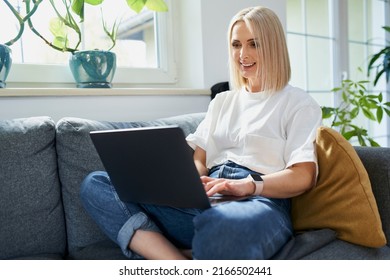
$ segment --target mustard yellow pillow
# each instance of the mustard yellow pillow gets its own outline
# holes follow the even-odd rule
[[[319,175],[316,187],[300,196],[296,197],[292,199],[292,220],[295,231],[304,231],[316,229],[329,228],[335,230],[339,239],[363,246],[372,247],[380,247],[386,245],[386,238],[382,229],[382,225],[375,198],[372,192],[371,184],[367,172],[353,147],[343,136],[333,129],[326,127],[320,127],[317,131],[317,139],[316,144],[319,168]]]

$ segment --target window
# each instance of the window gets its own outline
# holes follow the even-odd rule
[[[102,13],[99,7],[86,5],[85,20],[82,26],[83,34],[83,44],[79,49],[108,49],[110,45],[109,39],[104,33],[102,26],[102,17],[109,27],[113,25],[115,19],[119,19],[119,26],[116,46],[112,50],[117,54],[117,71],[114,78],[114,82],[117,86],[122,84],[133,83],[141,84],[146,83],[174,83],[175,77],[173,53],[168,46],[170,39],[170,13],[156,13],[149,11],[144,11],[138,14],[130,10],[124,0],[106,0],[103,4]],[[75,83],[68,67],[69,53],[64,53],[55,50],[47,45],[26,26],[25,31],[21,39],[12,45],[13,59],[12,70],[8,79],[8,83],[36,83],[44,87],[46,83],[57,84]],[[49,21],[56,15],[49,1],[43,1],[39,7],[33,18],[34,28],[51,42],[53,36],[49,30]],[[0,42],[5,42],[18,32],[19,24],[2,1],[0,5],[0,25],[5,26],[11,26],[11,28],[3,29],[0,35]],[[9,1],[25,15],[23,0],[14,0]],[[69,33],[70,46],[74,46],[76,41],[73,34]],[[116,9],[103,7],[114,4]],[[56,0],[59,4],[62,0]]]
[[[367,79],[367,67],[369,55],[379,51],[385,44],[385,32],[381,27],[386,25],[386,18],[388,18],[389,2],[382,0],[287,0],[287,35],[292,67],[292,79],[291,83],[308,91],[318,102],[322,106],[337,106],[339,98],[330,93],[331,89],[340,85],[341,79],[348,78],[356,81]],[[371,136],[382,146],[390,146],[390,130],[388,117],[384,118],[380,125],[370,123],[368,129]],[[386,99],[386,84],[383,77],[379,85],[375,89],[371,86],[369,90],[377,92],[383,91]],[[360,120],[362,125],[367,120]],[[362,72],[357,69],[361,68]]]

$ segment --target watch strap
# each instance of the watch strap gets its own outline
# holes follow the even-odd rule
[[[248,176],[251,180],[255,186],[255,187],[254,191],[252,195],[256,196],[261,195],[261,194],[263,190],[264,184],[263,180],[261,176],[257,174],[249,174]]]

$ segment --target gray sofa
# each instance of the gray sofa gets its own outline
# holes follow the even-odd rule
[[[177,124],[187,133],[193,132],[204,116],[204,112],[150,121],[130,122],[111,122],[90,120],[75,118],[64,118],[56,123],[49,117],[38,117],[0,121],[0,259],[125,259],[118,247],[103,234],[85,212],[79,201],[79,186],[84,177],[91,171],[104,169],[89,137],[89,131],[132,127]],[[332,229],[323,229],[297,234],[273,259],[390,259],[390,246],[385,246],[378,249],[366,248],[337,239],[337,235]],[[379,148],[357,147],[356,149],[370,176],[382,221],[383,229],[389,243],[390,234],[390,148]]]

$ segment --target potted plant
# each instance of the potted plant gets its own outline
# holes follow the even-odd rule
[[[33,1],[33,6],[31,9],[31,0],[24,0],[25,7],[27,12],[25,16],[22,16],[14,6],[7,0],[3,0],[3,1],[9,9],[11,13],[15,16],[19,24],[19,30],[17,34],[11,39],[3,44],[0,44],[0,88],[6,88],[6,80],[12,65],[12,52],[10,46],[19,40],[23,33],[25,28],[25,24],[31,17],[34,14],[42,0]]]
[[[341,93],[342,101],[339,107],[322,107],[323,120],[330,119],[330,127],[338,129],[345,139],[349,140],[356,138],[361,146],[367,146],[368,143],[371,146],[379,146],[379,144],[370,137],[369,137],[367,129],[363,128],[356,124],[356,121],[360,115],[364,116],[367,119],[379,123],[382,121],[384,114],[390,117],[390,102],[384,102],[382,93],[377,94],[369,93],[366,88],[366,84],[370,81],[361,81],[355,82],[351,80],[343,80],[341,86],[332,89],[332,93]]]
[[[106,50],[100,50],[96,49],[90,50],[81,50],[80,48],[83,38],[82,29],[80,25],[84,20],[84,5],[90,5],[99,6],[106,0],[60,0],[62,1],[49,0],[51,5],[57,16],[57,17],[51,20],[50,25],[50,30],[54,37],[54,40],[49,40],[42,35],[39,31],[34,28],[32,20],[27,20],[32,31],[37,35],[48,45],[56,50],[70,53],[69,65],[78,88],[83,88],[95,87],[104,88],[110,88],[112,80],[114,76],[116,67],[116,54],[110,50],[115,46],[117,29],[119,25],[117,20],[110,29],[103,19],[101,25],[105,33],[110,38],[112,45]],[[121,0],[126,2],[130,9],[138,13],[145,7],[150,10],[157,11],[167,11],[167,6],[164,0],[135,0],[131,1],[125,0]],[[76,34],[77,41],[71,44],[69,32]]]

